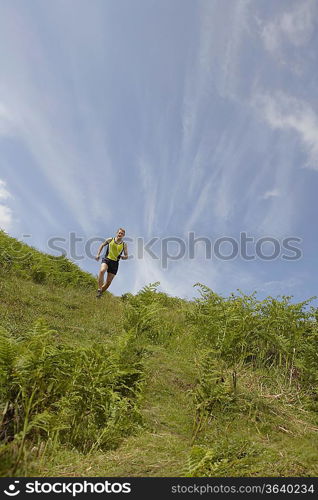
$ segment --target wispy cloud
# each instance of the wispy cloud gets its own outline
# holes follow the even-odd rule
[[[281,192],[277,189],[271,189],[273,190],[269,190],[264,193],[261,198],[266,200],[272,198],[277,197],[281,195]]]
[[[166,270],[162,269],[161,261],[152,259],[150,256],[146,255],[143,259],[134,261],[135,277],[132,289],[132,293],[136,293],[146,284],[157,281],[160,281],[160,289],[173,296],[186,297],[191,297],[193,294],[193,285],[197,282],[203,283],[215,290],[219,288],[220,284],[224,282],[224,272],[223,275],[223,282],[221,278],[221,272],[217,265],[207,261],[202,268],[197,259],[195,262],[185,258],[179,261],[170,262],[169,268]]]
[[[7,189],[5,181],[4,181],[0,179],[0,199],[6,199],[11,198],[12,195],[11,195]]]
[[[151,236],[155,230],[155,221],[156,211],[159,201],[157,198],[157,176],[154,174],[153,167],[150,162],[146,162],[142,157],[138,162],[139,166],[139,170],[141,190],[141,195],[144,200],[144,205],[145,209],[143,214],[144,216],[144,223],[147,237]]]
[[[5,181],[4,181],[0,179],[0,228],[5,230],[8,231],[12,228],[13,220],[13,213],[10,207],[3,203],[3,200],[7,200],[12,197],[11,193],[8,190]]]
[[[300,271],[297,275],[290,277],[284,279],[278,280],[265,281],[263,284],[259,283],[258,291],[267,295],[294,295],[295,291],[304,288],[308,279],[308,275]]]
[[[9,136],[14,135],[16,119],[16,117],[13,117],[8,108],[4,103],[0,101],[0,136]]]
[[[317,8],[317,3],[311,0],[307,0],[302,2],[297,2],[293,8],[279,15],[272,21],[268,23],[263,27],[262,34],[262,38],[266,49],[271,52],[280,51],[283,45],[288,43],[294,46],[302,46],[308,43],[313,33],[315,22],[315,12]]]
[[[277,130],[294,131],[296,132],[307,155],[307,160],[304,166],[318,170],[318,117],[314,110],[309,103],[291,96],[281,91],[272,94],[260,93],[254,97],[254,107],[260,115],[272,128]]]
[[[42,34],[32,16],[32,9],[20,10],[16,6],[8,4],[3,7],[0,23],[0,42],[12,54],[11,58],[5,57],[0,53],[0,62],[6,75],[1,88],[2,103],[0,107],[0,133],[13,136],[29,152],[29,161],[25,168],[38,169],[46,179],[48,185],[46,189],[59,197],[59,206],[64,206],[69,215],[73,218],[74,224],[88,234],[96,230],[101,220],[110,215],[109,204],[109,197],[105,198],[100,180],[104,174],[109,183],[112,178],[112,171],[104,134],[90,103],[79,92],[78,86],[67,85],[66,81],[76,82],[78,74],[74,59],[77,52],[69,52],[69,39],[66,31],[62,34],[66,50],[57,59],[51,46],[43,43]],[[67,20],[56,16],[55,21],[56,34],[66,29]],[[40,10],[44,24],[48,21],[46,12]],[[95,17],[99,14],[93,9]],[[81,17],[79,24],[85,22]],[[57,13],[52,8],[53,16]],[[76,36],[81,35],[78,29]],[[49,30],[53,26],[48,24]]]
[[[222,116],[223,112],[227,113],[226,104],[227,100],[235,99],[239,77],[238,69],[241,43],[246,29],[250,0],[239,0],[231,3],[231,9],[221,8],[217,1],[198,3],[198,14],[196,20],[198,43],[193,49],[188,60],[184,83],[183,99],[181,108],[182,136],[178,160],[175,169],[175,182],[172,196],[168,203],[167,218],[172,220],[177,204],[186,195],[191,207],[196,206],[185,226],[185,230],[197,223],[204,209],[211,213],[215,210],[215,216],[226,220],[230,210],[230,190],[223,188],[227,185],[228,176],[226,159],[228,146],[232,152],[233,140],[222,130],[229,125]],[[224,177],[224,182],[220,182],[219,176]],[[228,29],[223,29],[225,22]],[[238,129],[233,131],[235,137]]]
[[[310,0],[296,2],[289,8],[283,12],[276,14],[272,20],[268,22],[259,22],[261,29],[260,35],[265,49],[281,67],[299,76],[310,72],[316,58],[316,52],[313,48],[312,40],[315,35],[315,29],[317,25],[317,15],[318,7],[317,2]]]
[[[148,0],[126,2],[124,10],[115,2],[78,0],[74,25],[74,2],[12,2],[6,0],[1,3],[0,28],[0,114],[1,164],[2,194],[13,192],[15,199],[1,198],[1,220],[8,226],[14,214],[21,214],[20,230],[36,235],[36,244],[43,248],[47,233],[66,234],[71,230],[90,235],[110,236],[117,225],[124,225],[128,237],[183,236],[192,229],[199,236],[235,235],[244,230],[254,236],[293,234],[305,211],[308,191],[314,200],[316,172],[300,171],[299,164],[318,170],[318,111],[315,100],[317,17],[317,2],[305,0],[257,2],[249,0],[204,0],[197,2],[173,1],[153,2],[150,9]],[[232,262],[206,261],[199,245],[196,259],[171,262],[167,271],[158,262],[148,258],[123,264],[113,291],[137,290],[149,281],[160,281],[162,290],[178,295],[193,294],[192,284],[199,281],[220,292],[242,286],[246,289],[278,278],[269,264],[262,276],[263,262],[257,267],[238,259]],[[302,62],[306,73],[289,70]],[[307,216],[303,226],[312,239]]]
[[[190,216],[185,225],[185,232],[191,231],[196,225],[200,216],[201,216],[203,212],[206,208],[211,197],[212,182],[211,180],[204,185],[203,186],[197,198],[194,206]]]

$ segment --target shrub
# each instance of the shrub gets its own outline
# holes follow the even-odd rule
[[[127,342],[111,352],[102,344],[97,344],[87,347],[68,346],[60,342],[57,332],[49,329],[43,320],[39,320],[31,331],[24,334],[18,339],[14,339],[2,329],[0,337],[0,409],[3,416],[0,428],[0,436],[4,445],[13,441],[18,443],[19,452],[16,462],[20,460],[25,441],[36,442],[40,439],[50,439],[85,452],[96,448],[105,449],[117,446],[121,439],[133,431],[141,422],[138,404],[142,376],[140,357],[136,356],[127,364],[127,356],[122,356],[122,350],[130,350]]]

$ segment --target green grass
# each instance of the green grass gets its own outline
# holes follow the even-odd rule
[[[32,266],[50,264],[50,270],[41,281],[38,274],[24,268],[23,260],[12,262],[0,270],[0,410],[0,476],[138,476],[142,477],[205,476],[318,476],[318,368],[316,311],[305,312],[303,304],[291,305],[286,298],[257,302],[253,296],[219,297],[202,284],[202,297],[196,301],[185,301],[156,292],[156,284],[149,285],[134,296],[115,297],[107,292],[99,301],[95,297],[96,282],[71,265],[55,261],[32,249]],[[2,233],[1,242],[7,249],[12,243]]]
[[[0,288],[0,294],[1,298],[0,309],[1,325],[8,331],[16,336],[23,331],[32,327],[35,321],[40,317],[45,318],[47,325],[63,334],[63,341],[70,342],[78,342],[82,344],[88,344],[92,341],[106,341],[122,331],[123,313],[123,304],[121,300],[106,292],[101,300],[97,301],[95,297],[95,288],[89,289],[82,289],[81,287],[67,288],[51,285],[45,286],[13,276],[6,275],[1,275]]]
[[[194,407],[188,392],[194,384],[195,374],[189,365],[175,364],[176,357],[162,347],[157,346],[148,352],[148,356],[145,365],[146,378],[143,396],[141,403],[141,412],[143,416],[143,427],[135,434],[124,440],[117,449],[104,453],[97,453],[84,457],[76,453],[70,453],[65,450],[60,450],[51,463],[43,463],[41,467],[36,467],[33,473],[41,476],[56,475],[80,476],[82,475],[116,477],[129,476],[152,477],[156,476],[171,477],[180,475],[186,462],[191,443],[191,436]],[[179,354],[184,354],[184,350],[180,349]],[[60,463],[71,464],[63,467]],[[184,362],[189,359],[183,356]]]

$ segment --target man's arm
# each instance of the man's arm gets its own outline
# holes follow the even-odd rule
[[[127,245],[124,241],[123,248],[123,254],[121,255],[121,259],[125,260],[128,259],[128,250]]]
[[[112,238],[109,238],[105,240],[100,246],[98,250],[97,254],[95,258],[98,262],[100,255],[100,254],[103,248],[110,242]]]

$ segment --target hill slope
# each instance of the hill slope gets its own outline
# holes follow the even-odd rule
[[[2,419],[0,423],[0,475],[60,476],[318,476],[317,446],[318,442],[318,367],[316,310],[305,308],[306,303],[292,305],[288,297],[268,298],[262,302],[243,294],[222,298],[203,285],[199,285],[200,299],[188,302],[158,292],[156,284],[147,286],[135,296],[128,294],[118,298],[107,292],[98,302],[94,297],[95,279],[64,259],[63,263],[22,244],[19,259],[10,258],[10,245],[21,245],[1,232],[0,311],[0,402]],[[41,279],[35,270],[40,268],[44,273]],[[24,252],[32,257],[23,258]]]

